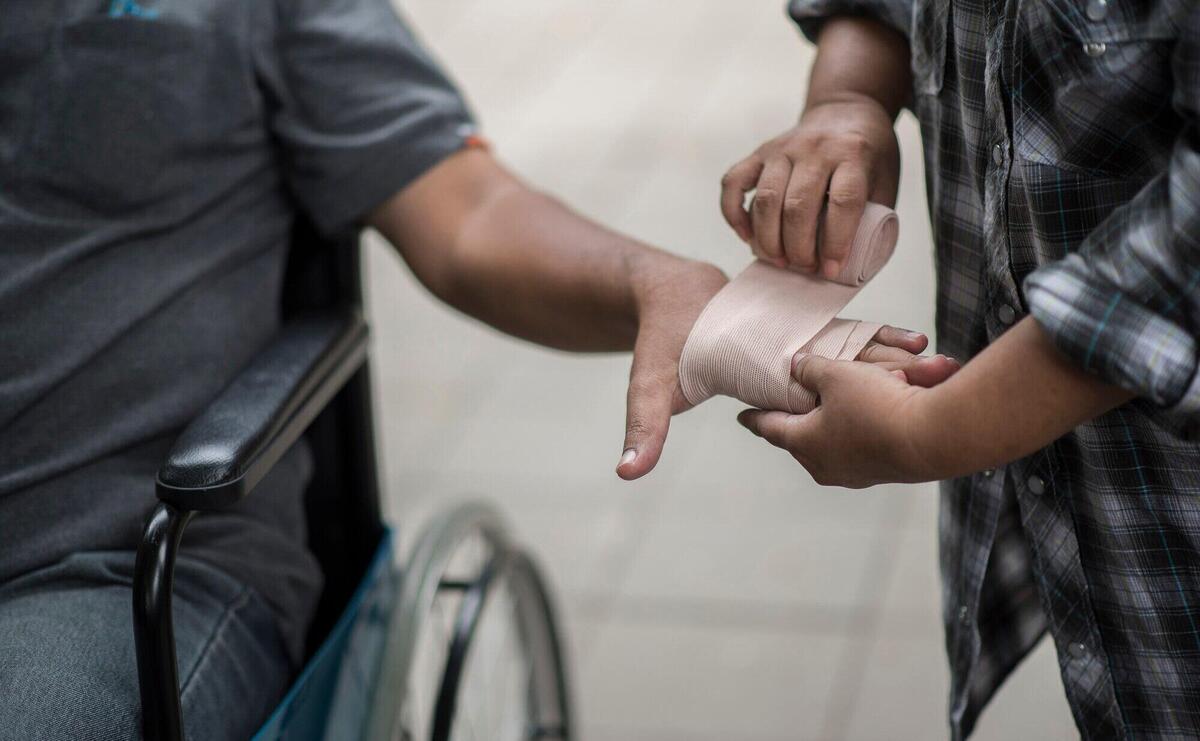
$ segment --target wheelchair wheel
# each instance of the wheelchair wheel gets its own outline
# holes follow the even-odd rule
[[[385,651],[368,723],[368,739],[453,741],[573,738],[566,664],[549,592],[533,561],[510,541],[498,512],[485,504],[466,504],[438,516],[418,539],[401,577],[399,601],[390,618]]]

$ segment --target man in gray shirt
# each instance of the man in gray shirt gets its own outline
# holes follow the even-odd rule
[[[129,609],[133,552],[153,496],[154,475],[175,435],[276,332],[282,268],[293,222],[302,213],[328,235],[373,225],[395,246],[422,282],[441,299],[503,330],[551,346],[582,351],[635,349],[627,435],[617,472],[626,479],[645,475],[659,458],[670,417],[685,407],[677,382],[677,358],[693,319],[726,279],[715,267],[675,257],[607,231],[521,183],[475,143],[472,119],[461,97],[384,0],[279,0],[275,2],[132,0],[13,0],[4,4],[0,39],[0,738],[128,738],[140,735]],[[176,624],[187,734],[204,739],[247,737],[277,701],[297,666],[322,577],[305,543],[301,496],[311,462],[300,444],[242,506],[200,519],[189,529],[176,577]],[[893,334],[880,339],[919,352],[922,344]]]

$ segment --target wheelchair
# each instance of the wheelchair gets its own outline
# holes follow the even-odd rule
[[[341,741],[483,739],[574,739],[568,671],[551,595],[534,561],[508,537],[502,518],[488,504],[467,503],[436,516],[416,542],[404,567],[394,565],[394,533],[381,517],[367,354],[368,329],[363,319],[359,236],[324,241],[309,224],[299,223],[292,238],[283,295],[283,328],[274,341],[181,433],[156,477],[157,504],[148,517],[136,558],[133,617],[144,738],[174,741],[184,737],[171,608],[173,566],[184,530],[192,516],[227,507],[245,497],[301,435],[312,449],[316,468],[305,495],[310,544],[327,579],[308,638],[306,664],[285,697],[254,738],[260,741],[334,739]]]

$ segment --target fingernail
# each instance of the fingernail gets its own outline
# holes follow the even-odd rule
[[[622,454],[619,461],[618,468],[623,467],[633,462],[637,456],[637,450],[633,448],[628,448]]]
[[[837,277],[839,270],[839,263],[834,260],[824,260],[822,268],[824,276],[828,279],[832,279]]]
[[[809,353],[798,352],[793,356],[791,368],[794,371],[797,366],[799,365],[802,360],[808,357]]]
[[[890,372],[900,380],[906,383],[908,381],[906,373],[902,370],[898,369]]]
[[[905,338],[911,340],[916,340],[918,341],[924,338],[923,334],[918,332],[912,331],[905,331],[904,334]]]

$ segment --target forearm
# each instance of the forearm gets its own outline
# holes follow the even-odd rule
[[[881,104],[894,118],[909,99],[912,85],[908,41],[893,29],[868,17],[833,17],[823,24],[818,43],[818,54],[811,71],[806,108],[828,102],[839,102],[856,97],[866,97]]]
[[[437,296],[456,308],[503,331],[547,346],[576,351],[631,350],[636,339],[642,299],[649,294],[652,282],[667,279],[677,267],[696,264],[616,234],[575,213],[550,196],[534,191],[509,173],[485,152],[472,151],[453,156],[375,212],[369,220],[396,246],[419,279]]]
[[[638,294],[634,285],[649,269],[647,262],[676,259],[609,231],[573,212],[556,199],[514,183],[474,213],[456,239],[454,277],[443,297],[457,308],[508,333],[549,346],[578,351],[628,350],[633,347],[638,325]]]
[[[1056,349],[1036,321],[1029,317],[1010,330],[945,383],[914,399],[922,407],[916,417],[921,428],[913,432],[918,444],[918,455],[929,468],[927,479],[943,479],[975,472],[1013,461],[1041,449],[1080,424],[1130,400],[1134,395],[1084,372]]]

